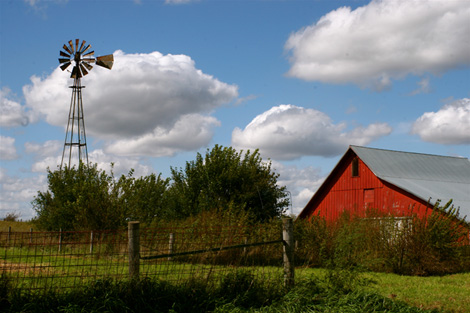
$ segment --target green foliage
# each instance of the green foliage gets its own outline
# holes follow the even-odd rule
[[[243,270],[234,272],[222,278],[220,284],[213,285],[207,284],[202,280],[193,279],[179,284],[172,284],[163,281],[147,279],[126,281],[99,280],[92,283],[66,293],[56,293],[50,292],[45,294],[23,293],[11,292],[2,307],[3,312],[65,312],[69,313],[102,312],[195,312],[232,312],[384,312],[432,312],[424,309],[412,307],[403,302],[390,299],[377,294],[358,289],[348,293],[337,293],[329,289],[323,280],[315,277],[303,280],[290,290],[286,290],[279,284],[264,284],[258,280],[249,271]]]
[[[353,216],[346,211],[337,221],[329,223],[316,216],[310,221],[296,221],[296,238],[299,242],[296,256],[298,263],[310,266],[363,269],[413,275],[439,275],[464,271],[470,269],[470,254],[468,250],[468,227],[459,216],[459,212],[449,202],[441,207],[439,202],[429,215],[423,219],[416,216],[408,217],[397,217],[386,215],[371,211],[366,218]]]
[[[80,164],[78,168],[74,167],[54,171],[48,170],[48,190],[44,192],[39,191],[32,203],[37,215],[34,222],[40,229],[49,230],[56,230],[61,229],[65,231],[86,229],[93,230],[117,229],[126,225],[127,221],[134,219],[149,223],[155,218],[160,217],[162,211],[166,210],[164,194],[169,182],[154,174],[136,179],[132,177],[133,171],[117,180],[112,172],[108,174],[103,170],[98,169],[96,164],[88,165]]]
[[[78,168],[72,167],[54,171],[48,170],[48,190],[45,192],[39,192],[32,203],[37,215],[35,222],[41,229],[50,230],[56,230],[60,229],[65,230],[90,229],[111,229],[116,228],[122,225],[120,217],[121,212],[115,207],[115,200],[110,196],[109,191],[113,188],[114,177],[107,174],[103,171],[97,169],[97,164],[88,166],[81,163]]]
[[[282,214],[289,204],[285,187],[278,187],[277,182],[278,175],[272,171],[270,162],[264,163],[257,149],[254,153],[247,151],[244,155],[232,148],[216,145],[212,150],[208,149],[204,157],[198,153],[195,161],[187,162],[184,169],[171,168],[173,183],[169,190],[170,208],[177,218],[191,216],[207,210],[224,210],[228,208],[235,210],[244,210],[249,212],[259,221],[267,220]]]
[[[160,173],[158,176],[153,173],[145,177],[133,178],[133,170],[131,170],[127,177],[121,176],[116,186],[119,202],[119,206],[124,209],[126,219],[129,220],[139,221],[145,224],[148,224],[157,219],[167,218],[171,215],[168,212],[166,200],[166,193],[170,179],[163,179]]]

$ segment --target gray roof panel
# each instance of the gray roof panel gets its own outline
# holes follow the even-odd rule
[[[451,199],[455,207],[459,207],[461,217],[466,216],[466,221],[470,223],[470,161],[466,158],[441,156],[435,155],[404,152],[369,148],[356,146],[351,146],[351,148],[376,176],[420,198],[433,204],[439,199],[443,205]]]

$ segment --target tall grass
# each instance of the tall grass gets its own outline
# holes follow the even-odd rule
[[[283,289],[281,282],[267,282],[258,280],[250,271],[241,270],[228,274],[216,283],[210,284],[198,279],[189,280],[184,284],[177,284],[151,279],[124,281],[98,280],[66,293],[49,293],[43,294],[21,293],[11,289],[0,289],[0,300],[4,312],[81,312],[172,312],[216,312],[220,313],[251,312],[412,312],[428,312],[424,309],[410,306],[404,302],[388,298],[356,286],[353,291],[346,293],[329,288],[330,283],[326,280],[315,277],[305,279],[290,290]],[[0,286],[9,284],[2,278]]]
[[[455,218],[459,214],[449,203],[442,207],[434,209],[432,214],[423,219],[416,216],[406,218],[380,214],[372,211],[365,217],[360,217],[344,212],[340,219],[330,224],[315,215],[310,221],[300,220],[296,221],[296,232],[295,237],[298,242],[296,254],[298,265],[313,267],[328,267],[351,268],[411,275],[440,275],[470,271],[470,249],[467,226]]]

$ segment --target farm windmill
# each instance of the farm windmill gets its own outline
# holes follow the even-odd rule
[[[93,67],[91,64],[95,63],[97,65],[108,69],[112,68],[114,59],[112,54],[94,58],[94,51],[87,52],[91,49],[91,44],[85,45],[87,41],[83,40],[80,45],[80,40],[76,39],[74,44],[72,40],[62,46],[64,51],[60,51],[60,57],[59,59],[60,67],[64,72],[73,62],[73,66],[70,77],[74,79],[72,90],[72,94],[70,106],[66,133],[60,169],[64,164],[64,158],[68,157],[68,167],[70,168],[74,151],[78,149],[78,162],[82,162],[88,164],[88,157],[82,98],[82,88],[86,87],[81,85],[81,77],[85,76]]]

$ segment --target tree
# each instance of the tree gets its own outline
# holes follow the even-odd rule
[[[252,154],[249,150],[244,154],[230,147],[224,147],[217,145],[211,150],[207,150],[204,157],[198,152],[195,161],[186,162],[185,170],[171,168],[172,183],[169,189],[169,205],[175,217],[185,217],[196,214],[205,210],[223,210],[232,209],[249,211],[257,220],[261,221],[281,215],[288,208],[289,201],[287,197],[286,188],[277,185],[278,174],[274,173],[271,168],[271,162],[264,162],[256,149]]]
[[[160,173],[158,176],[153,173],[144,177],[137,178],[132,177],[133,173],[132,169],[127,177],[121,176],[117,185],[119,194],[119,201],[121,206],[125,208],[126,216],[127,220],[137,220],[146,223],[150,223],[155,219],[168,218],[166,200],[166,192],[169,183],[169,179],[163,179]]]
[[[82,163],[76,168],[75,166],[71,168],[66,167],[61,170],[52,171],[48,168],[48,190],[44,192],[39,191],[38,194],[32,202],[33,208],[37,214],[35,222],[42,229],[50,230],[105,229],[115,229],[123,224],[122,212],[116,207],[116,200],[110,194],[114,184],[114,177],[109,175],[103,170],[98,170],[96,164],[87,166]]]
[[[153,219],[163,217],[167,209],[165,202],[165,194],[169,180],[161,178],[161,175],[152,174],[146,177],[134,178],[132,169],[127,176],[122,175],[117,181],[112,171],[109,175],[103,170],[97,169],[97,165],[88,165],[80,164],[78,168],[72,167],[54,171],[48,170],[48,190],[44,192],[39,191],[32,203],[37,215],[35,222],[40,228],[46,230],[115,229],[125,226],[129,220],[137,220],[150,223]]]

